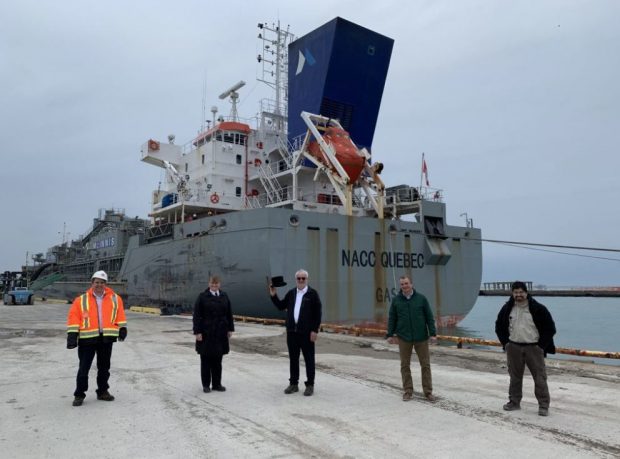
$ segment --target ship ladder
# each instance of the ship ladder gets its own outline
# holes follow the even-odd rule
[[[269,165],[259,165],[259,179],[262,185],[266,192],[267,198],[268,203],[276,203],[281,201],[283,196],[283,190],[279,182],[275,177],[271,168]]]

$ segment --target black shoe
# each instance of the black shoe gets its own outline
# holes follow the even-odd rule
[[[214,386],[212,389],[213,391],[217,391],[222,392],[226,391],[226,388],[224,386],[220,385],[218,386]]]
[[[99,400],[106,401],[114,401],[115,397],[111,395],[108,391],[106,391],[97,395],[97,399]]]
[[[82,405],[85,398],[85,396],[75,396],[73,401],[72,404],[72,405],[77,407]]]
[[[549,415],[549,411],[547,407],[539,407],[539,408],[538,412],[539,416],[547,416]]]
[[[520,404],[513,402],[514,401],[509,401],[509,402],[504,405],[503,404],[503,409],[507,411],[511,411],[520,410]]]
[[[299,391],[299,388],[297,384],[290,384],[284,391],[285,394],[291,394]]]
[[[310,385],[306,386],[303,396],[312,396],[313,394],[313,385]]]
[[[212,390],[208,387],[203,387],[203,392],[206,393],[210,393],[211,391]]]

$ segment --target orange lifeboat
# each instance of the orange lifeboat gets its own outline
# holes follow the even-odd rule
[[[327,127],[323,136],[324,140],[333,147],[337,159],[343,168],[349,176],[351,182],[355,182],[359,177],[364,167],[365,162],[365,158],[359,154],[357,149],[350,137],[348,132],[343,129],[336,127]],[[319,161],[329,167],[333,170],[334,168],[323,154],[317,141],[315,140],[309,143],[308,149],[309,153]]]

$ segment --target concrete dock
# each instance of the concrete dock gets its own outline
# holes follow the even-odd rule
[[[421,396],[420,375],[415,355],[412,365],[416,393],[412,402],[403,402],[397,348],[380,339],[321,333],[317,345],[317,373],[314,397],[282,394],[288,383],[288,361],[283,327],[236,323],[231,353],[224,357],[223,383],[227,392],[203,394],[199,374],[199,357],[195,354],[190,318],[173,316],[164,317],[128,312],[128,340],[114,345],[110,385],[115,402],[97,401],[94,393],[96,370],[91,371],[91,388],[82,407],[71,407],[78,361],[76,350],[65,349],[67,304],[38,304],[34,306],[0,306],[0,456],[8,458],[236,458],[241,457],[332,458],[431,458],[555,458],[620,457],[620,367],[548,359],[548,379],[552,399],[549,417],[538,417],[531,376],[525,375],[522,411],[507,413],[501,409],[507,398],[508,378],[502,352],[432,346],[432,366],[435,403],[428,402]]]

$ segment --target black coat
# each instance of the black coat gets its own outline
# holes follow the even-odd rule
[[[527,298],[530,313],[539,334],[538,346],[542,348],[545,353],[554,354],[556,351],[553,338],[556,332],[555,324],[551,315],[547,308],[528,294]],[[495,326],[496,335],[504,348],[509,341],[509,319],[511,311],[514,305],[514,298],[511,297],[504,305],[501,309],[498,315]]]
[[[318,333],[320,328],[322,313],[322,305],[317,291],[308,285],[308,291],[303,295],[298,321],[295,325],[294,314],[297,288],[293,288],[287,292],[284,298],[280,300],[277,295],[271,297],[272,301],[277,308],[281,310],[287,310],[286,327],[288,332],[297,332],[310,334],[311,330]]]
[[[223,355],[229,353],[229,347],[228,332],[234,331],[234,324],[230,300],[225,292],[220,291],[219,296],[215,296],[207,289],[198,296],[195,304],[193,316],[193,334],[202,333],[202,342],[196,342],[196,351],[201,354],[218,355]]]

